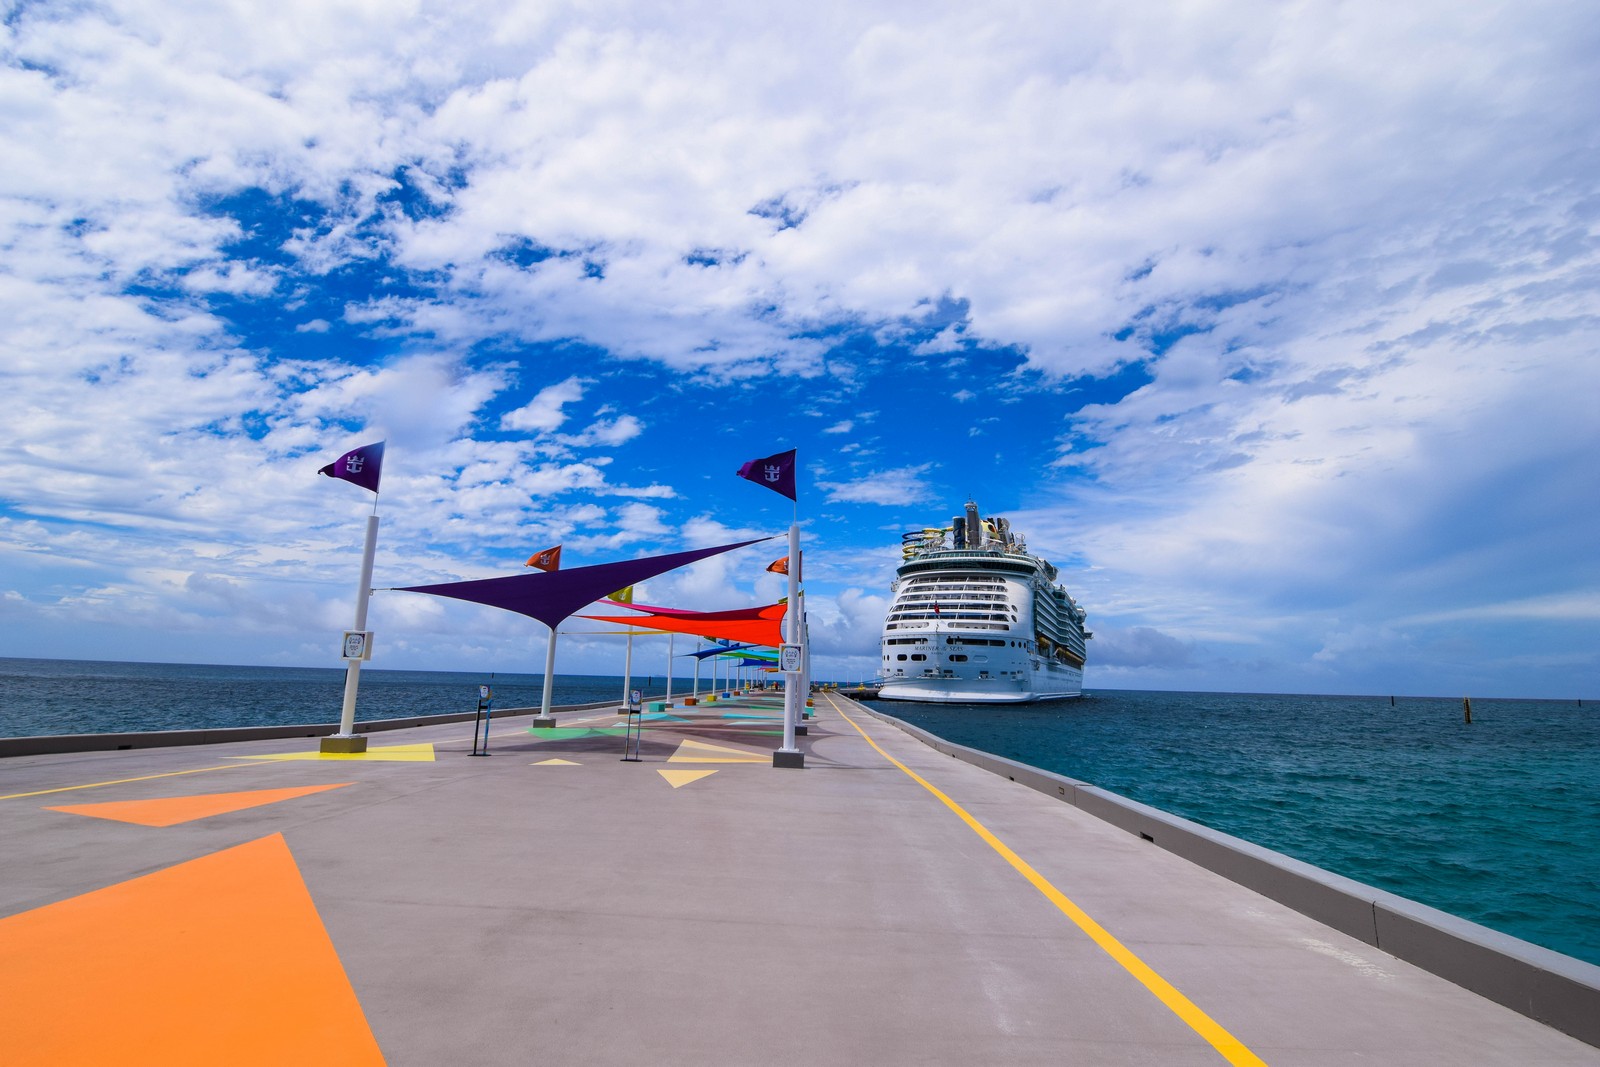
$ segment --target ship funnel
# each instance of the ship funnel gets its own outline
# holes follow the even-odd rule
[[[968,546],[975,548],[982,548],[985,543],[985,535],[976,503],[969,499],[965,506],[965,518]]]

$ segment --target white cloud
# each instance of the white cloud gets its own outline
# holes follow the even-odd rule
[[[563,407],[581,399],[588,381],[575,376],[541,389],[529,403],[504,415],[501,420],[502,430],[550,432],[559,428],[568,419]]]
[[[932,467],[931,462],[881,471],[847,482],[818,481],[818,487],[824,491],[828,502],[850,502],[889,505],[905,505],[931,502],[935,496],[923,477]]]
[[[612,419],[599,419],[579,434],[558,438],[563,444],[575,447],[603,446],[612,447],[624,444],[639,436],[644,431],[644,424],[632,414],[625,414]]]

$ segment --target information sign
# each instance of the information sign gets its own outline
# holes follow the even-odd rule
[[[372,632],[368,631],[345,631],[343,635],[342,648],[342,658],[349,660],[371,660]]]

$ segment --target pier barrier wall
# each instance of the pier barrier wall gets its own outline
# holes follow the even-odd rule
[[[19,756],[214,744],[243,741],[322,737],[337,733],[339,723],[314,724],[115,733],[48,735],[0,738],[0,758]],[[478,716],[476,711],[356,722],[354,728],[357,733],[366,734],[457,722],[471,722]],[[552,714],[576,712],[616,706],[617,700],[551,707]],[[492,713],[492,720],[535,714],[539,707],[498,709]]]
[[[1077,780],[947,740],[890,715],[859,705],[862,711],[896,727],[938,751],[1058,799],[1345,934],[1594,1046],[1600,1046],[1600,968],[1398,895],[1365,884]]]

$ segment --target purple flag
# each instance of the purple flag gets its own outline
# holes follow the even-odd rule
[[[737,472],[739,477],[761,484],[791,499],[796,500],[795,476],[796,460],[796,451],[792,449],[785,452],[745,463]]]
[[[379,484],[385,442],[380,442],[349,451],[333,463],[319,469],[319,474],[352,482],[375,493],[379,492]]]

